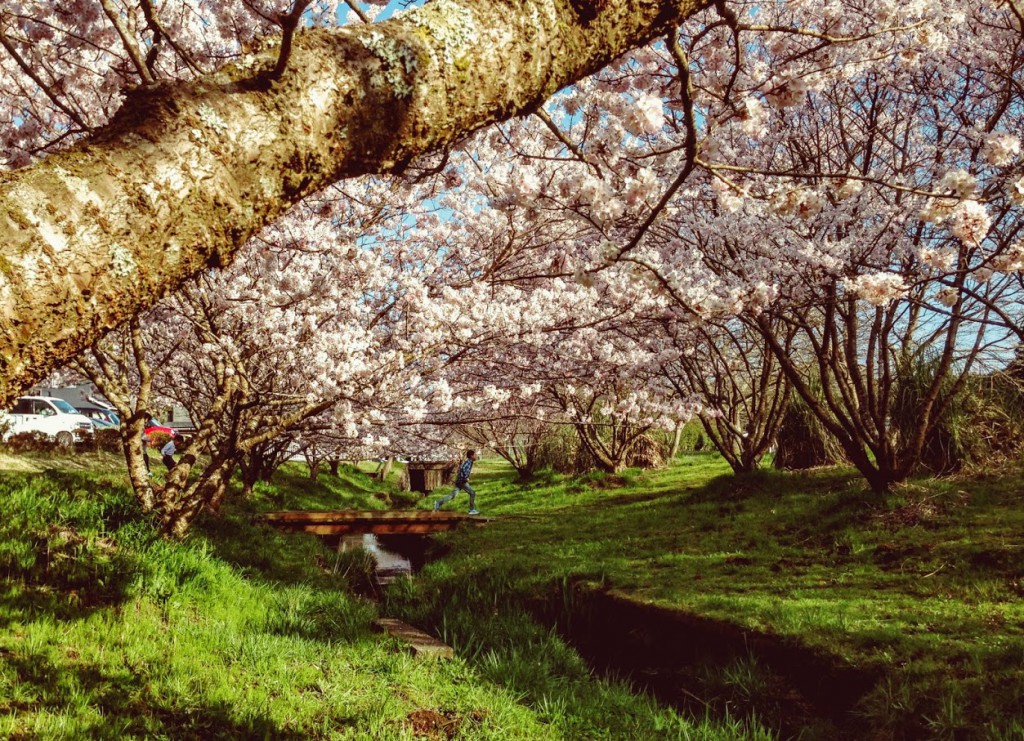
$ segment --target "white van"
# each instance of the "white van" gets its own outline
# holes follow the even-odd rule
[[[70,447],[76,442],[80,442],[91,437],[95,431],[91,421],[63,399],[48,397],[26,396],[18,399],[13,409],[7,413],[0,413],[0,427],[4,427],[2,439],[6,442],[12,435],[35,432],[43,434],[53,439],[62,447]]]

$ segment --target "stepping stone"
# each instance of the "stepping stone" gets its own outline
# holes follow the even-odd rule
[[[454,649],[430,635],[408,624],[394,618],[378,618],[373,624],[375,628],[408,644],[411,652],[415,657],[424,658],[450,659],[454,657]]]

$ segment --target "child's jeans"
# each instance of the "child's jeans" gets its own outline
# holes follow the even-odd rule
[[[469,510],[475,509],[475,492],[471,486],[467,483],[457,484],[451,493],[442,498],[439,502],[439,507],[443,506],[456,497],[460,489],[461,489],[467,492],[469,496]]]

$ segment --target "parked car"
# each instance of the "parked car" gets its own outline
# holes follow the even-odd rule
[[[119,419],[115,413],[109,410],[98,407],[80,406],[76,408],[78,412],[89,418],[97,429],[107,429],[119,427]]]
[[[92,437],[95,427],[89,418],[81,414],[65,400],[53,397],[28,396],[19,398],[11,411],[0,415],[0,423],[5,427],[2,438],[5,442],[14,435],[24,433],[39,433],[53,439],[62,447],[70,447],[76,442],[81,442]]]

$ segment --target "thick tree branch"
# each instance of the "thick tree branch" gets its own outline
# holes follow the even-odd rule
[[[0,404],[5,404],[22,389],[202,269],[227,264],[239,246],[305,196],[348,176],[403,170],[414,157],[448,146],[477,128],[536,109],[548,96],[669,30],[707,4],[705,0],[606,0],[584,24],[571,0],[440,0],[394,19],[366,26],[298,32],[281,80],[268,79],[280,55],[273,47],[190,83],[165,83],[132,93],[117,116],[94,136],[29,168],[0,174]]]
[[[371,22],[364,12],[360,8],[355,0],[345,0],[345,3],[363,23],[368,24]]]

